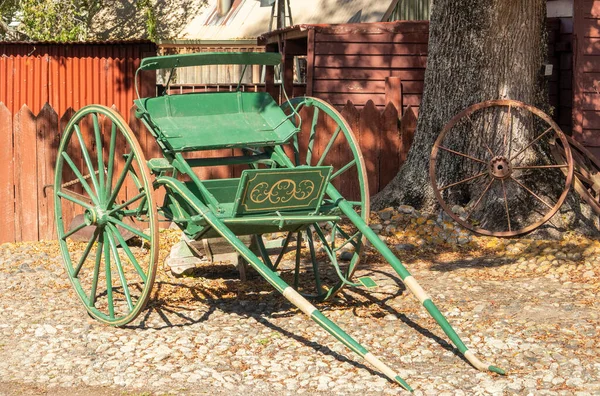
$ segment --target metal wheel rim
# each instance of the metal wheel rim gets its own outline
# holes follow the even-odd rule
[[[361,198],[360,215],[367,225],[369,223],[370,209],[370,200],[368,182],[364,160],[359,144],[352,130],[348,124],[338,111],[326,102],[320,99],[312,97],[295,97],[281,105],[282,109],[293,108],[298,111],[305,106],[309,107],[314,106],[323,111],[337,123],[345,137],[348,144],[352,151],[352,157],[358,162],[356,166],[359,184]],[[359,249],[354,251],[353,256],[344,273],[346,279],[351,280],[356,270],[365,251],[366,236],[361,235],[360,240]],[[345,283],[340,280],[324,293],[317,295],[304,295],[309,298],[322,301],[328,300],[338,294],[346,285]],[[295,166],[289,158],[289,162],[288,166]]]
[[[600,204],[585,186],[584,181],[581,181],[574,168],[574,175],[573,184],[574,188],[583,200],[593,209],[595,213],[600,215]],[[571,154],[573,154],[573,148],[588,158],[595,167],[598,172],[600,172],[600,160],[581,144],[569,136],[565,135],[571,149]],[[552,151],[552,153],[556,161],[564,163],[566,159],[563,146],[555,145]],[[575,164],[575,160],[573,160],[574,166],[582,167],[582,164]],[[563,168],[563,172],[567,172]],[[585,170],[589,172],[589,168]]]
[[[148,167],[139,143],[129,127],[120,114],[109,108],[97,105],[91,105],[81,109],[72,117],[65,128],[58,151],[58,156],[55,169],[54,197],[56,222],[63,263],[68,276],[79,298],[90,315],[100,321],[115,326],[122,326],[134,320],[144,308],[150,296],[156,273],[156,264],[158,257],[158,240],[157,211],[153,201],[152,184]],[[102,115],[111,120],[116,127],[116,135],[120,132],[130,146],[140,173],[139,177],[143,185],[145,193],[143,197],[137,200],[147,199],[149,232],[149,240],[150,248],[146,278],[143,289],[133,308],[125,315],[112,317],[102,312],[93,305],[89,305],[90,298],[83,288],[80,281],[74,277],[71,272],[75,267],[66,240],[63,236],[67,234],[65,225],[63,221],[63,214],[62,200],[58,193],[61,189],[62,180],[62,172],[65,161],[61,154],[66,148],[75,131],[75,125],[90,114]],[[106,190],[112,190],[112,187],[105,186]],[[117,207],[116,202],[111,208]],[[109,241],[108,245],[112,246]]]
[[[470,106],[453,117],[444,127],[438,136],[434,144],[430,157],[429,175],[431,184],[436,198],[443,209],[451,218],[462,226],[476,233],[487,236],[506,237],[511,237],[528,233],[534,230],[546,222],[556,213],[563,203],[569,191],[573,177],[573,163],[570,149],[566,137],[560,128],[549,116],[539,109],[519,101],[511,100],[492,100],[481,102]],[[441,194],[440,188],[437,184],[436,173],[436,161],[440,146],[443,141],[446,134],[451,129],[463,118],[481,109],[488,108],[494,106],[509,106],[522,108],[537,116],[547,123],[558,136],[564,146],[567,159],[567,164],[568,168],[565,182],[563,190],[555,205],[539,220],[532,224],[517,230],[497,232],[493,232],[482,228],[476,227],[457,216],[446,203]]]

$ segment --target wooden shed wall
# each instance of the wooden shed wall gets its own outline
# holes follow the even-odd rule
[[[573,106],[573,136],[596,154],[600,154],[600,16],[600,0],[575,1],[574,14],[574,53],[575,59],[574,63]]]
[[[359,107],[371,99],[380,110],[387,104],[386,77],[398,77],[401,81],[401,103],[404,109],[410,105],[417,114],[422,96],[428,49],[429,21],[399,21],[401,22],[327,26],[329,27],[314,26],[314,59],[308,61],[313,64],[312,75],[307,82],[312,88],[312,94],[328,101],[336,106],[341,107],[349,100]],[[571,111],[572,103],[571,80],[572,75],[571,36],[571,22],[552,17],[548,22],[548,43],[549,61],[553,66],[553,74],[548,77],[549,86],[550,104],[555,108],[554,117],[566,131],[571,131]]]
[[[312,94],[338,106],[343,106],[349,100],[358,106],[363,105],[371,99],[380,110],[386,106],[385,77],[399,77],[402,81],[402,102],[404,108],[410,104],[417,113],[422,95],[428,43],[428,33],[429,23],[425,21],[402,21],[400,22],[345,25],[322,27],[315,27],[314,40],[314,60],[308,60],[314,64],[312,80],[309,76],[307,84],[312,85]]]
[[[148,42],[110,42],[75,44],[43,43],[14,43],[2,42],[0,46],[0,102],[4,103],[13,115],[25,104],[35,113],[39,112],[44,104],[48,103],[59,114],[63,114],[70,107],[76,110],[88,104],[116,105],[119,110],[128,110],[124,113],[126,117],[135,95],[134,84],[134,73],[143,57],[156,55],[156,45]],[[143,72],[142,76],[141,95],[151,96],[155,93],[156,76],[154,72]]]
[[[572,89],[573,69],[572,42],[573,22],[573,18],[553,18],[548,20],[548,60],[553,66],[553,73],[548,78],[549,101],[554,110],[553,117],[564,132],[571,133],[572,129],[572,121],[573,93]]]

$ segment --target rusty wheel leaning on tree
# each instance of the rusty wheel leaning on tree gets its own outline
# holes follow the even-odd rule
[[[446,213],[463,226],[479,234],[502,237],[510,237],[530,232],[546,222],[557,212],[567,196],[573,176],[573,162],[566,137],[555,122],[546,114],[535,107],[513,100],[492,100],[472,105],[455,116],[444,126],[434,145],[430,158],[430,178],[435,196]],[[551,150],[557,140],[563,144],[566,161],[558,164],[552,159]],[[551,189],[543,188],[543,181],[556,180]]]

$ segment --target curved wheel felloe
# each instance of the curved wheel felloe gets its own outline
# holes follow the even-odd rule
[[[54,189],[55,214],[61,251],[66,272],[77,294],[91,316],[103,322],[117,326],[125,325],[137,317],[149,298],[155,277],[158,248],[157,212],[153,201],[151,180],[144,156],[136,138],[121,116],[115,111],[107,107],[92,105],[83,108],[76,113],[66,126],[58,151]],[[83,215],[84,223],[71,222],[78,215]],[[70,237],[76,235],[79,242],[74,242]]]
[[[446,124],[435,142],[430,159],[430,178],[435,196],[444,210],[459,224],[479,234],[503,237],[510,237],[530,232],[546,222],[556,213],[566,198],[573,177],[573,163],[566,136],[549,116],[535,107],[513,100],[493,100],[472,105],[454,117]],[[557,141],[562,142],[566,161],[558,163],[552,159],[551,152]]]
[[[370,211],[369,192],[365,165],[358,142],[350,127],[337,110],[327,103],[319,99],[308,97],[297,97],[283,104],[282,108],[300,130],[286,151],[289,161],[279,166],[333,166],[330,184],[339,191],[344,198],[351,203],[364,222],[368,224]],[[331,222],[325,224],[315,223],[308,228],[299,232],[290,232],[282,237],[278,248],[267,250],[269,243],[263,235],[257,238],[261,255],[264,261],[274,269],[282,269],[286,267],[293,275],[293,287],[303,295],[312,299],[325,300],[335,295],[346,285],[357,285],[352,282],[352,277],[360,261],[365,241],[363,234],[350,222],[335,223]],[[334,200],[326,194],[320,212],[340,213]]]
[[[574,188],[584,201],[589,204],[596,214],[600,215],[600,160],[580,143],[575,140],[570,136],[566,136],[573,157],[574,171],[574,176],[573,184]],[[556,145],[553,148],[552,153],[557,163],[563,164],[567,163],[565,151],[561,141],[557,141]],[[563,169],[566,174],[566,169]]]

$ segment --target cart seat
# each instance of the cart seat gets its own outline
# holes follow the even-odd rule
[[[213,93],[197,93],[146,98],[135,101],[138,108],[147,110],[144,116],[148,117],[156,135],[163,138],[173,151],[186,151],[241,147],[257,147],[284,144],[299,130],[287,118],[284,113],[268,93],[260,92],[215,92]]]

